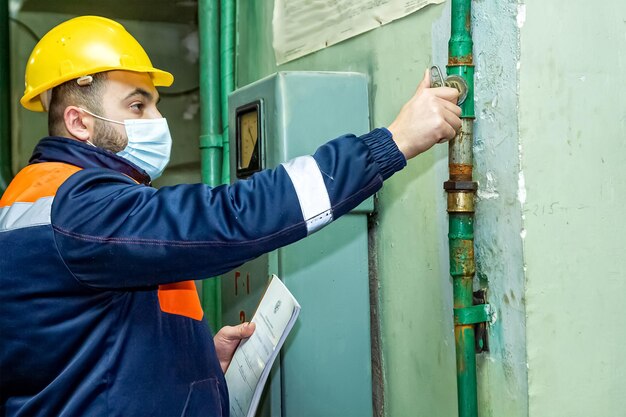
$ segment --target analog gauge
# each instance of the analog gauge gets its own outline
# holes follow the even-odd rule
[[[260,103],[256,102],[238,109],[237,114],[237,177],[244,178],[261,169],[260,120]]]
[[[258,139],[258,114],[255,110],[242,114],[240,119],[241,129],[241,157],[239,163],[239,167],[245,169],[250,167],[251,162]]]

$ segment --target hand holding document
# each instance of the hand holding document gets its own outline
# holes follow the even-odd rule
[[[278,353],[295,322],[300,310],[300,305],[287,288],[277,276],[273,275],[262,299],[251,321],[256,324],[256,330],[250,338],[243,340],[236,350],[230,365],[225,374],[226,381],[229,389],[230,407],[230,413],[232,417],[253,417],[258,406],[262,391],[274,361]]]

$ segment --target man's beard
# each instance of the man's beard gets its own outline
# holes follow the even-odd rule
[[[91,141],[95,146],[108,150],[114,153],[118,153],[125,148],[128,142],[126,137],[110,125],[110,122],[103,121],[95,118],[94,129],[94,135]]]

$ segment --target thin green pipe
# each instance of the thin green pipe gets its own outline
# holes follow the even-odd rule
[[[0,54],[0,195],[4,193],[12,177],[11,146],[11,91],[10,68],[10,38],[9,15],[8,0],[0,0],[0,50],[5,52]]]
[[[449,56],[448,65],[448,74],[457,74],[464,78],[468,86],[468,94],[465,102],[461,105],[463,122],[462,130],[450,143],[449,150],[450,158],[450,183],[472,182],[472,158],[471,149],[474,113],[474,86],[473,43],[471,35],[471,0],[452,0],[451,9],[451,35],[448,47]],[[453,202],[448,208],[449,216],[449,235],[450,271],[453,281],[454,309],[467,308],[473,306],[473,280],[475,272],[474,249],[473,212],[464,212],[460,207],[455,206],[454,199],[448,199]],[[457,374],[458,405],[459,417],[478,417],[476,369],[475,333],[473,325],[456,323],[455,328],[455,339]],[[463,190],[471,193],[472,200],[474,192],[469,190]],[[455,187],[451,192],[457,192]]]
[[[221,184],[222,162],[222,138],[220,102],[219,47],[219,3],[214,0],[199,0],[198,7],[198,18],[200,49],[199,75],[200,81],[201,124],[200,135],[201,165],[202,182],[213,187]],[[204,280],[202,284],[202,303],[205,314],[209,323],[215,331],[221,326],[221,281],[218,276],[212,279]]]
[[[235,36],[236,10],[236,1],[232,0],[221,0],[220,21],[220,53],[221,87],[222,131],[223,160],[222,165],[222,183],[230,183],[230,162],[228,108],[228,96],[234,89]]]
[[[200,141],[202,168],[202,179],[204,183],[215,187],[221,183],[221,165],[222,153],[220,91],[219,44],[219,3],[213,0],[200,0],[198,6],[198,16],[200,51],[200,63],[199,67],[201,112]]]

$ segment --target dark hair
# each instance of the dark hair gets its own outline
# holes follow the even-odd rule
[[[64,112],[67,107],[71,105],[79,106],[97,114],[102,114],[102,97],[104,90],[106,77],[106,72],[92,74],[93,79],[91,84],[82,86],[77,83],[76,79],[70,80],[53,88],[51,101],[49,106],[48,115],[48,126],[49,134],[53,136],[61,136],[65,134],[64,117]]]

